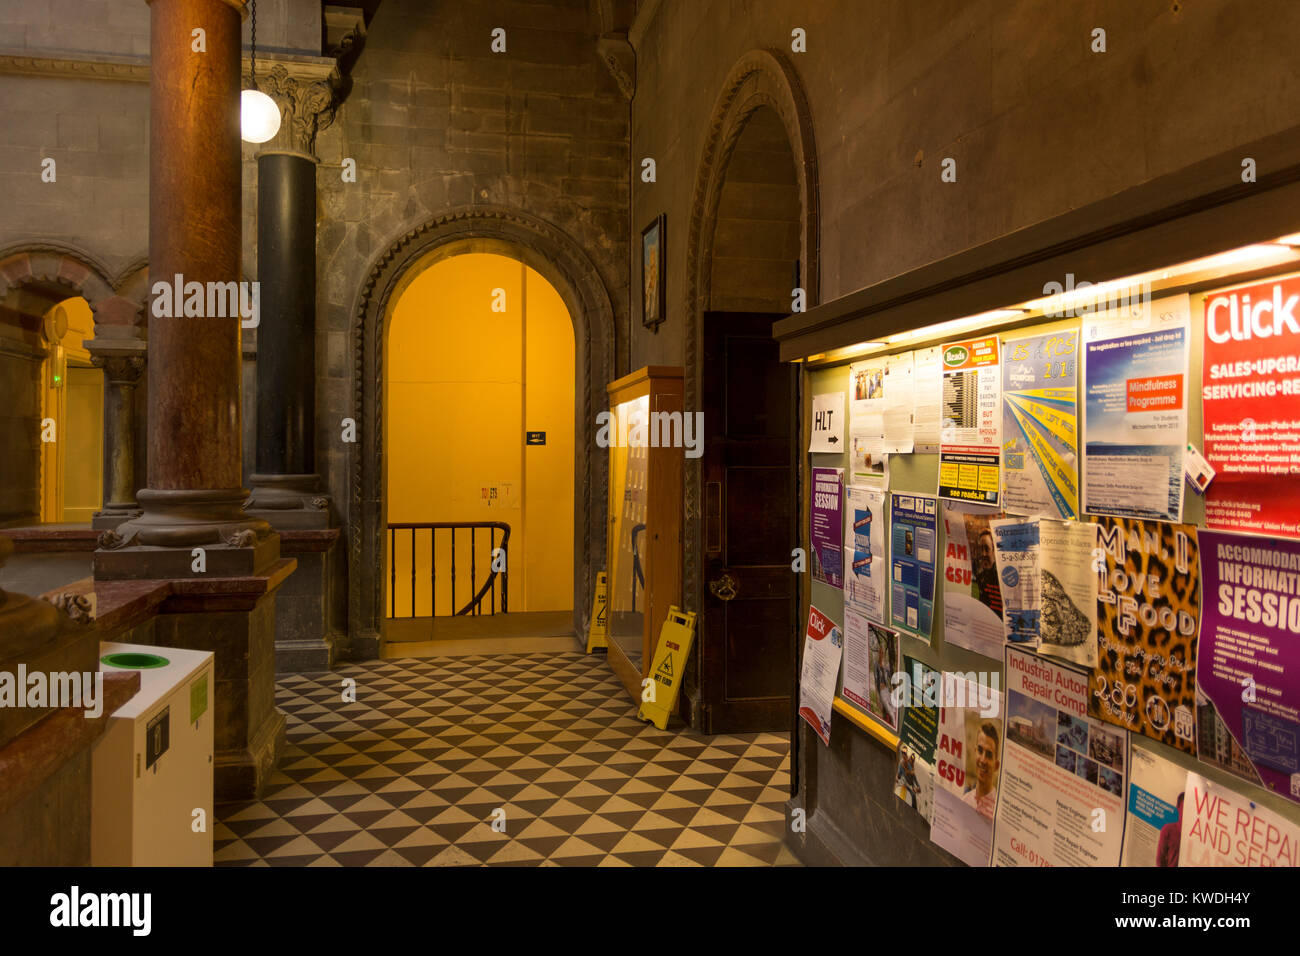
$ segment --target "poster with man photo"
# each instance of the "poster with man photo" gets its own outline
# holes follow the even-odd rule
[[[968,513],[962,505],[944,502],[942,508],[942,520],[945,533],[943,594],[944,635],[946,642],[1001,660],[1004,645],[1001,595],[996,566],[994,539],[989,523],[997,514],[986,510],[981,513]]]
[[[944,673],[943,677],[936,758],[936,788],[930,840],[971,866],[988,866],[991,856],[993,819],[997,803],[1003,726],[1001,693],[992,687],[974,682],[959,674]]]

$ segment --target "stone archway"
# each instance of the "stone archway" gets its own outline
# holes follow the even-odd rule
[[[106,482],[103,514],[109,514],[117,490],[118,505],[126,512],[134,506],[135,463],[143,460],[143,435],[132,423],[143,418],[143,402],[134,389],[144,370],[145,306],[148,285],[146,264],[140,259],[113,277],[100,259],[72,245],[48,240],[15,243],[0,249],[0,320],[18,327],[19,335],[0,337],[0,360],[39,367],[49,355],[41,330],[41,319],[51,307],[69,298],[82,297],[90,307],[94,320],[93,361],[105,371],[104,447],[111,450],[113,482]],[[35,476],[23,480],[35,494],[35,513],[40,513],[41,467],[39,457],[30,463]],[[20,382],[25,376],[14,374],[15,369],[4,369],[0,379]],[[19,461],[24,456],[15,449],[0,449],[0,456]],[[31,419],[33,435],[39,426],[40,414]]]
[[[377,657],[383,631],[384,583],[382,577],[386,519],[383,431],[384,338],[390,306],[413,277],[437,259],[465,252],[504,252],[537,270],[560,294],[573,322],[575,341],[575,386],[574,621],[581,634],[590,614],[595,568],[603,566],[607,467],[595,444],[595,415],[606,403],[605,387],[612,378],[618,337],[611,299],[593,262],[571,237],[551,224],[512,208],[485,205],[455,209],[399,237],[372,263],[353,312],[353,406],[358,412],[359,441],[350,450],[348,532],[349,564],[349,630],[354,658]]]
[[[696,177],[687,240],[687,278],[683,309],[685,317],[685,404],[688,409],[700,408],[703,315],[711,300],[710,287],[718,212],[728,164],[750,117],[765,106],[774,110],[785,130],[793,156],[800,197],[800,255],[802,282],[807,308],[819,302],[819,204],[817,158],[811,114],[797,74],[787,57],[779,50],[755,50],[743,55],[731,70],[711,113],[709,131]],[[684,597],[687,608],[700,610],[701,506],[701,473],[698,461],[688,461],[685,474]]]

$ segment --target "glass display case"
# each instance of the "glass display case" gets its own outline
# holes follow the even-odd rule
[[[610,403],[607,440],[610,455],[607,550],[609,578],[608,644],[610,664],[635,701],[640,701],[642,681],[647,676],[658,633],[672,605],[681,603],[682,575],[682,491],[684,450],[682,443],[683,372],[680,367],[648,366],[608,385]]]

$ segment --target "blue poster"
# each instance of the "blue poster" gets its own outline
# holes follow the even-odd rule
[[[932,623],[937,535],[937,499],[930,496],[892,493],[890,530],[891,618],[893,625],[929,641]]]
[[[1134,331],[1116,335],[1114,322],[1088,325],[1085,349],[1084,384],[1085,411],[1083,485],[1084,513],[1181,522],[1184,480],[1184,458],[1187,442],[1188,307],[1186,295],[1153,303],[1149,308],[1157,318]]]

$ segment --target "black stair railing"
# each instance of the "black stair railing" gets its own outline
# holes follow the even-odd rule
[[[416,617],[418,585],[417,538],[423,538],[422,531],[428,531],[428,574],[431,616],[451,616],[496,614],[499,591],[501,613],[508,613],[508,570],[497,571],[492,557],[499,547],[504,558],[502,566],[508,569],[508,547],[511,530],[509,524],[502,522],[405,522],[388,524],[390,573],[390,618],[397,618],[397,596],[398,566],[409,555],[410,617]],[[470,552],[469,599],[457,610],[458,583],[456,565],[456,543],[458,531],[470,534]],[[440,615],[437,606],[437,581],[440,537],[449,541],[449,548],[443,549],[449,556],[450,589],[445,615]],[[477,576],[478,537],[479,532],[486,532],[488,537],[488,572],[480,585]],[[409,534],[409,548],[403,538]]]

